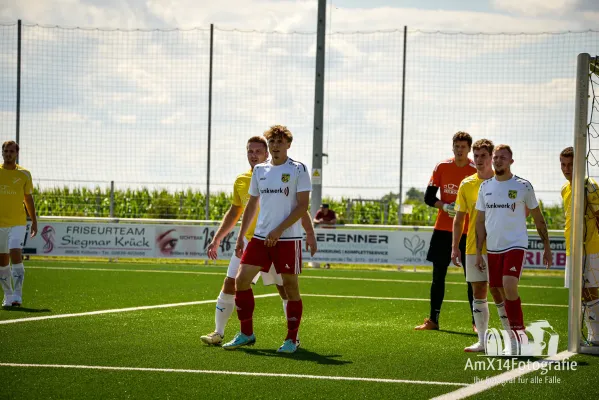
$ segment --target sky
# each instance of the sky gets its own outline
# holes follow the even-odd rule
[[[288,124],[295,136],[290,155],[311,166],[317,1],[224,0],[220,1],[4,0],[0,7],[0,56],[0,125],[2,140],[14,138],[16,70],[16,20],[23,19],[21,117],[21,160],[41,185],[103,186],[113,179],[118,188],[145,186],[204,190],[207,182],[209,26],[215,24],[214,39],[210,191],[230,191],[235,176],[247,167],[244,149],[246,139],[275,123]],[[408,26],[402,179],[405,191],[412,186],[423,190],[437,161],[451,156],[451,137],[458,129],[470,132],[475,140],[484,137],[513,146],[516,173],[532,181],[540,198],[550,203],[558,202],[562,181],[557,154],[572,142],[576,54],[582,52],[599,53],[599,2],[591,0],[387,1],[338,0],[328,2],[325,101],[323,195],[337,197],[376,198],[399,189],[402,143],[400,134],[401,114],[403,27]]]

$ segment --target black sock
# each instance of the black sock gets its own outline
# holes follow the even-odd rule
[[[445,292],[445,280],[448,268],[448,264],[435,262],[433,264],[433,275],[430,293],[430,314],[429,318],[434,322],[438,324],[439,322],[439,316]]]
[[[469,308],[472,318],[472,322],[473,326],[475,324],[473,312],[473,300],[474,302],[472,284],[469,282],[467,282],[467,291],[469,303]],[[465,265],[463,262],[463,264],[464,276],[466,276],[466,272]]]

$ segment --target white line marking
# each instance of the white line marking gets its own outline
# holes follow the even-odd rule
[[[27,265],[27,268],[34,269],[65,270],[90,271],[128,272],[157,273],[187,274],[200,275],[213,275],[224,276],[224,272],[185,271],[169,270],[126,269],[114,268],[58,267],[37,266]],[[431,280],[406,280],[396,279],[374,278],[333,277],[321,276],[311,276],[303,274],[300,279],[312,279],[335,280],[358,281],[381,282],[404,283],[430,284]],[[519,288],[555,289],[567,289],[562,286],[526,285],[519,285]],[[466,282],[459,282],[445,281],[446,285],[464,285]]]
[[[457,400],[472,396],[519,377],[538,370],[552,362],[559,362],[567,359],[576,354],[566,351],[564,351],[544,360],[532,363],[530,368],[514,369],[498,375],[490,377],[491,379],[481,381],[455,391],[434,398],[431,400]]]
[[[420,301],[429,302],[431,299],[423,298],[410,298],[388,297],[363,296],[341,295],[312,294],[301,294],[301,296],[306,297],[317,297],[340,298],[360,299],[375,300],[385,300],[408,301]],[[551,307],[567,308],[569,305],[549,304],[522,303],[522,305],[528,306]],[[444,302],[459,303],[466,303],[469,301],[463,300],[451,300],[445,299]]]
[[[313,379],[323,380],[346,381],[356,381],[386,383],[400,383],[430,385],[457,386],[469,386],[465,383],[453,382],[442,382],[394,379],[351,377],[339,376],[328,376],[293,374],[263,373],[254,372],[232,371],[204,370],[178,369],[147,368],[133,367],[85,366],[87,365],[68,365],[46,364],[29,364],[7,363],[0,363],[0,366],[9,367],[55,368],[70,369],[87,369],[98,370],[121,371],[167,372],[176,373],[210,374],[225,375],[255,376],[266,377]]]
[[[119,309],[112,309],[78,313],[63,314],[51,315],[36,317],[22,318],[6,320],[1,320],[0,324],[11,324],[15,323],[35,321],[85,316],[94,315],[129,312],[135,311],[155,309],[177,307],[215,303],[216,303],[216,300],[205,300],[199,301],[165,304],[125,308]],[[278,296],[278,293],[272,293],[270,294],[256,295],[255,298],[261,298]]]

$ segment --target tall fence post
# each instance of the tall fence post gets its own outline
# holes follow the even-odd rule
[[[21,60],[22,54],[21,50],[22,44],[22,21],[18,19],[17,30],[17,76],[16,99],[16,142],[19,143],[20,139],[20,120],[21,86]],[[18,157],[17,160],[18,163]]]
[[[115,196],[114,185],[114,181],[111,181],[110,184],[110,217],[113,218],[115,217]]]
[[[315,84],[314,122],[313,133],[313,153],[312,164],[313,172],[312,174],[311,213],[313,217],[315,215],[322,201],[322,184],[323,133],[324,109],[325,58],[325,53],[326,13],[326,0],[318,0],[317,35]]]
[[[404,26],[403,55],[402,82],[402,98],[401,103],[400,148],[400,171],[399,194],[398,217],[398,225],[402,226],[402,218],[403,196],[403,175],[404,153],[404,126],[405,104],[405,94],[406,72],[406,59],[407,51],[406,53],[407,39],[407,26]]]
[[[205,202],[205,219],[210,220],[210,182],[211,160],[211,145],[212,101],[213,66],[213,50],[214,28],[214,24],[210,24],[210,44],[209,67],[209,81],[208,104],[208,126],[207,161],[207,178]]]

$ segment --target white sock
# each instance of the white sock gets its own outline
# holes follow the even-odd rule
[[[599,300],[595,300],[590,302],[585,302],[583,303],[586,309],[585,317],[585,321],[587,328],[588,332],[588,336],[591,341],[599,341],[599,319],[598,321],[599,313]]]
[[[217,332],[222,336],[224,336],[225,327],[229,319],[235,308],[235,295],[226,294],[221,291],[217,299],[215,314],[215,323],[216,327],[215,330]]]
[[[479,340],[480,343],[485,344],[485,340],[486,332],[488,328],[489,317],[489,313],[488,304],[486,299],[474,299],[473,304],[473,314],[476,328],[477,328]]]
[[[25,271],[23,263],[17,264],[12,264],[12,274],[14,291],[14,295],[18,297],[22,297],[22,291]]]
[[[495,304],[497,308],[498,315],[500,319],[503,329],[503,330],[510,331],[511,329],[507,315],[506,311],[505,310],[504,304],[503,302],[498,304],[496,302]]]
[[[11,272],[10,265],[6,265],[8,266],[4,266],[0,267],[0,287],[1,285],[5,296],[9,297],[13,295],[13,292],[11,280]]]

